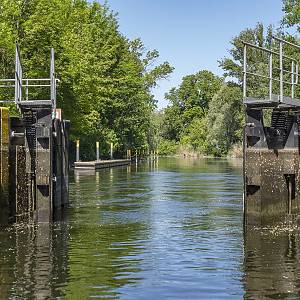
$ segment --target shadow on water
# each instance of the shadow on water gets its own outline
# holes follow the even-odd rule
[[[271,231],[269,230],[249,230],[245,235],[244,277],[245,299],[300,299],[300,230],[292,231],[275,229]]]
[[[56,289],[56,284],[67,281],[68,257],[68,229],[66,224],[62,223],[58,224],[48,224],[30,225],[20,224],[9,227],[3,228],[0,233],[0,299],[27,299],[31,298],[40,299],[50,299],[62,296],[62,293]]]

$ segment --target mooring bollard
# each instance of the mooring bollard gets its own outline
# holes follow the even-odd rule
[[[99,149],[99,142],[96,142],[96,159],[97,161],[100,160]]]
[[[80,146],[80,140],[77,140],[76,143],[76,161],[78,162],[80,159],[80,148],[79,150]]]
[[[110,143],[110,158],[112,161],[113,157],[113,143]]]

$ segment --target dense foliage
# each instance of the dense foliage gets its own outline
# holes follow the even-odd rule
[[[71,136],[73,140],[80,139],[86,156],[93,157],[95,141],[100,141],[102,154],[108,153],[108,144],[113,141],[115,150],[121,154],[125,153],[126,149],[143,148],[149,147],[151,117],[156,104],[150,89],[156,85],[158,80],[164,78],[172,71],[172,67],[166,62],[160,65],[152,67],[159,55],[156,50],[146,52],[140,39],[130,41],[119,33],[117,19],[107,5],[102,6],[98,3],[85,0],[2,0],[0,6],[0,78],[13,77],[14,65],[14,54],[15,40],[19,43],[23,59],[24,76],[33,78],[48,77],[49,67],[50,48],[54,46],[56,53],[56,72],[61,82],[58,91],[58,106],[63,109],[64,117],[71,120],[72,127]],[[34,98],[45,99],[45,90],[35,90],[29,95]],[[1,91],[1,98],[10,97],[9,93]]]

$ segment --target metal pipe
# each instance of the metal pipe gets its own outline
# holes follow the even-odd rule
[[[17,79],[18,73],[18,44],[16,44],[15,59],[15,103],[19,102],[18,101],[18,83]]]
[[[40,78],[42,79],[36,78],[37,79],[33,78],[24,78],[23,81],[51,81],[51,78]]]
[[[270,53],[269,58],[269,97],[271,101],[272,97],[272,81],[273,83],[272,79],[273,69],[272,70],[273,66],[273,57],[272,53]]]
[[[0,79],[0,82],[13,82],[16,80],[14,79]]]
[[[283,72],[288,74],[292,74],[296,75],[295,71],[294,73],[288,70],[283,70]],[[281,71],[280,70],[280,68],[275,67],[272,69],[277,70]],[[291,63],[296,63],[294,61]]]
[[[291,97],[294,98],[294,62],[292,62],[291,69],[292,69],[291,72],[292,72],[291,77],[291,84],[292,82],[291,89]]]
[[[274,36],[272,36],[273,39],[279,41],[281,43],[283,43],[289,45],[298,49],[299,51],[300,49],[300,45],[297,45],[290,42],[282,39],[278,37]]]
[[[51,96],[51,100],[53,104],[53,118],[55,118],[56,104],[56,87],[55,70],[55,57],[54,50],[55,49],[51,48],[51,60],[50,73],[51,85],[50,90]]]
[[[244,50],[243,67],[243,97],[245,98],[247,95],[247,90],[246,92],[247,86],[247,81],[246,83],[247,77],[247,46],[248,45],[244,44]]]
[[[29,90],[28,89],[29,85],[28,84],[28,80],[26,80],[26,100],[28,101]]]
[[[51,87],[51,85],[47,84],[42,84],[32,85],[29,84],[25,86],[32,87]]]
[[[290,82],[283,80],[283,83],[286,84],[291,85],[291,82]],[[274,78],[272,79],[275,81],[280,82],[280,79]]]
[[[243,44],[249,46],[253,48],[257,48],[255,49],[260,50],[264,52],[268,53],[272,54],[271,53],[277,56],[280,56],[280,53],[278,53],[272,50],[258,46],[247,42],[242,41]],[[284,55],[283,54],[283,58],[293,61],[297,62],[297,60],[291,57]]]
[[[277,55],[275,54],[279,55],[277,53],[269,49],[258,46],[251,43],[250,43],[243,41],[242,42],[243,44],[247,46],[249,46],[253,48],[255,48],[259,50],[264,51],[268,53],[271,53]]]
[[[257,73],[250,72],[246,72],[246,74],[255,76],[267,79],[271,79],[269,78],[271,77]]]
[[[51,87],[51,85],[45,85],[47,84],[43,85],[33,85],[27,84],[26,83],[25,88],[30,87]],[[2,88],[7,87],[15,87],[15,85],[0,85],[0,87],[4,87]]]
[[[283,45],[281,41],[280,42],[279,46],[280,50],[279,48],[280,53],[279,51],[280,57],[279,56],[280,63],[280,102],[283,102]]]

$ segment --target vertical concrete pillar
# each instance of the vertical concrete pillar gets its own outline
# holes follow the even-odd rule
[[[54,196],[54,200],[53,202],[54,206],[54,210],[60,210],[60,209],[62,205],[62,185],[63,171],[62,158],[63,154],[62,143],[62,138],[63,140],[62,133],[63,133],[62,126],[63,125],[61,119],[56,118],[54,121],[54,126],[53,147],[53,163],[54,185],[54,190],[53,188]]]
[[[299,213],[300,211],[300,191],[299,187],[300,179],[299,134],[299,126],[300,120],[298,116],[288,111],[282,110],[273,110],[270,127],[265,125],[263,119],[264,110],[260,109],[247,109],[244,144],[244,220],[245,226],[263,226],[271,224],[290,222],[291,220],[300,221]]]
[[[52,117],[52,109],[41,109],[37,111],[36,136],[36,209],[37,221],[42,222],[48,222],[52,220],[53,204],[53,172],[52,168],[53,142]]]
[[[9,153],[9,114],[8,109],[4,108],[0,108],[0,219],[4,221],[8,220],[9,210],[9,163],[8,159]]]
[[[26,171],[26,155],[24,135],[25,128],[24,127],[24,122],[20,118],[16,117],[10,117],[10,129],[12,133],[10,141],[9,167],[10,179],[9,178],[10,186],[10,204],[11,214],[15,216],[15,221],[24,221],[27,219],[29,210],[28,187],[28,174]]]
[[[65,206],[69,201],[69,138],[70,126],[70,122],[64,119],[62,128],[63,132],[62,139],[62,149],[63,153],[62,158],[62,166],[63,164],[62,171],[62,205]]]

